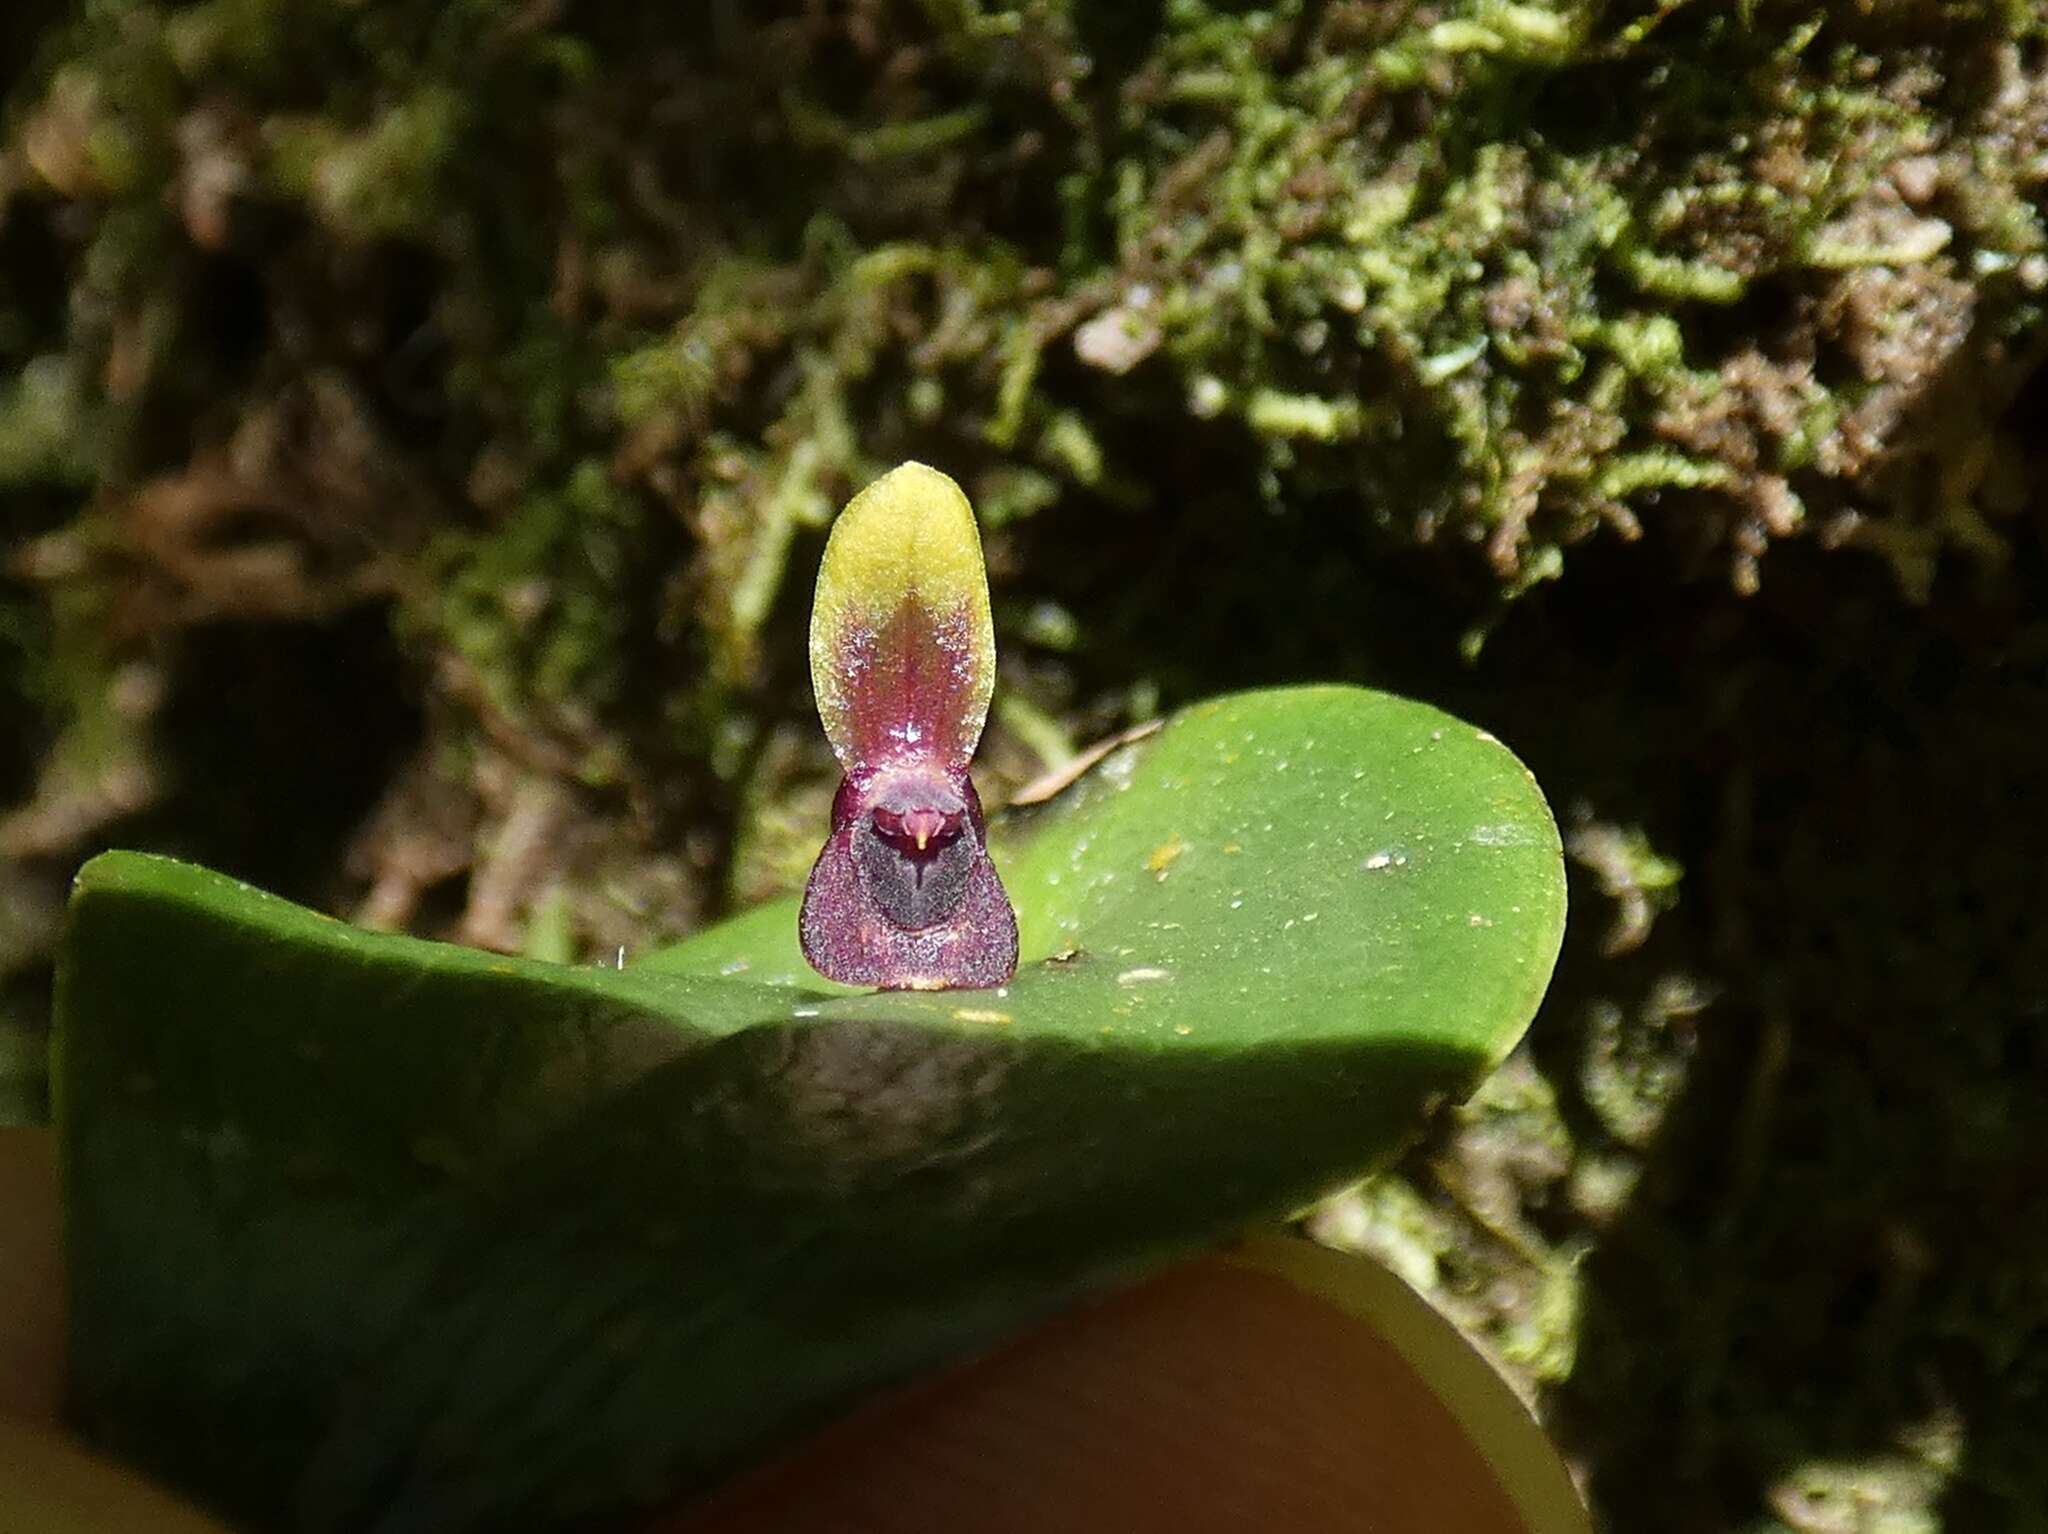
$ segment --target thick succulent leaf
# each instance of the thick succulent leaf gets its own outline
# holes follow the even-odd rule
[[[989,595],[976,521],[959,485],[939,471],[912,461],[880,477],[853,498],[833,525],[817,581],[810,634],[812,678],[817,707],[828,738],[849,774],[907,759],[964,772],[983,730],[994,680],[994,642]]]
[[[992,851],[1020,917],[1020,972],[1002,997],[893,999],[921,1016],[1000,1014],[1017,1033],[1159,1042],[1198,1048],[1405,1037],[1495,1060],[1516,1040],[1546,986],[1563,923],[1562,865],[1556,830],[1532,777],[1496,739],[1423,704],[1353,688],[1317,687],[1233,696],[1192,707],[1159,733],[1115,752],[1053,804],[991,826]],[[832,990],[808,971],[797,946],[794,901],[769,904],[644,961],[639,968]]]
[[[1527,772],[1492,739],[1427,707],[1357,690],[1321,688],[1238,696],[1191,710],[995,840],[1023,920],[1025,965],[1010,987],[975,993],[848,994],[813,977],[797,951],[793,902],[768,908],[627,971],[550,967],[354,931],[210,874],[155,859],[111,854],[82,874],[60,974],[58,1104],[66,1168],[74,1406],[88,1433],[257,1527],[399,1531],[567,1527],[706,1480],[865,1391],[981,1345],[1085,1289],[1198,1247],[1364,1169],[1414,1131],[1426,1103],[1464,1090],[1519,1036],[1544,988],[1561,933],[1563,880],[1556,830]]]

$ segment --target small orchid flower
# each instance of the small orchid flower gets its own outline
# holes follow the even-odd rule
[[[912,461],[881,477],[853,498],[833,526],[818,575],[810,637],[812,679],[821,722],[846,774],[833,803],[831,833],[810,875],[799,920],[804,956],[823,976],[848,984],[921,989],[999,986],[1015,973],[1018,945],[1016,917],[987,853],[984,815],[967,769],[983,730],[994,681],[994,639],[986,576],[974,514],[963,492],[947,475]]]

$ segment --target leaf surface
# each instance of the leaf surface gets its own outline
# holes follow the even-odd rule
[[[1000,824],[994,852],[1021,915],[1023,964],[1010,986],[982,992],[852,994],[816,978],[797,953],[794,901],[760,909],[623,971],[543,965],[353,929],[207,872],[153,857],[109,853],[81,873],[60,971],[57,1100],[66,1172],[73,1411],[91,1436],[256,1527],[400,1531],[571,1527],[704,1484],[870,1390],[978,1348],[1092,1287],[1136,1275],[1299,1203],[1380,1161],[1513,1046],[1542,996],[1562,933],[1564,880],[1556,828],[1528,772],[1493,738],[1419,703],[1333,686],[1240,695],[1197,706],[1106,761],[1054,803]]]

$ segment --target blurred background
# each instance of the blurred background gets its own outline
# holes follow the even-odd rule
[[[980,777],[990,803],[1102,736],[1217,690],[1341,678],[1422,696],[1492,729],[1536,769],[1568,833],[1574,918],[1557,984],[1522,1053],[1400,1165],[1315,1215],[1323,1239],[1378,1254],[1504,1357],[1580,1467],[1604,1528],[1852,1534],[2048,1527],[2048,904],[2048,550],[2048,20],[2035,0],[1119,0],[720,0],[656,7],[611,0],[13,0],[0,40],[0,1117],[41,1116],[51,954],[70,874],[110,844],[177,852],[361,922],[566,960],[636,951],[799,882],[821,838],[836,773],[812,714],[802,634],[824,525],[868,475],[915,456],[961,478],[984,516],[1003,669]]]

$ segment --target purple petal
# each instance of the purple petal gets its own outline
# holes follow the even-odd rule
[[[980,988],[1003,984],[1015,973],[1018,942],[1015,914],[985,849],[985,827],[978,800],[966,779],[909,770],[846,780],[835,802],[833,831],[809,877],[800,918],[800,938],[806,958],[820,973],[841,983],[902,989]],[[901,827],[921,828],[933,821],[949,824],[950,835],[920,847]]]

